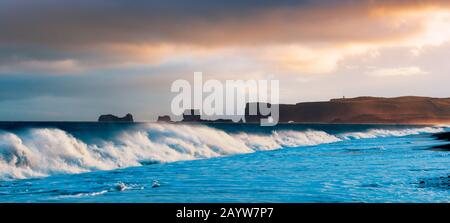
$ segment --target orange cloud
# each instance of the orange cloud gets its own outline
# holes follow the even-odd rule
[[[45,29],[36,29],[36,23],[43,22],[38,18],[39,12],[34,12],[23,18],[5,20],[8,36],[0,35],[0,45],[37,45],[70,54],[68,58],[80,66],[94,67],[127,65],[132,64],[158,64],[182,57],[194,60],[204,60],[210,57],[223,57],[231,58],[235,55],[240,57],[244,56],[253,61],[269,65],[275,70],[285,70],[291,73],[324,73],[333,71],[343,58],[357,54],[364,55],[386,47],[409,47],[417,55],[423,47],[440,45],[450,40],[450,4],[443,1],[363,1],[351,4],[283,5],[275,7],[264,7],[237,13],[227,12],[212,16],[205,13],[186,15],[181,12],[167,16],[163,13],[134,13],[117,10],[108,13],[95,8],[82,12],[83,17],[77,16],[76,7],[70,14],[54,13],[45,14]],[[39,60],[31,57],[30,61]],[[49,35],[55,32],[59,35]]]
[[[158,57],[169,58],[174,55],[183,55],[198,60],[223,53],[227,49],[232,49],[231,52],[239,56],[243,55],[255,61],[269,65],[268,70],[283,70],[292,73],[325,73],[334,71],[341,60],[349,56],[358,55],[371,55],[379,49],[389,47],[405,47],[412,48],[417,55],[422,47],[440,45],[450,40],[450,7],[437,7],[437,3],[429,4],[411,4],[404,3],[395,5],[387,4],[370,7],[358,5],[333,8],[310,8],[306,9],[288,8],[260,12],[247,17],[243,20],[232,18],[225,19],[216,23],[202,22],[193,26],[191,32],[185,36],[186,40],[179,43],[175,41],[167,43],[162,51],[158,48],[136,48],[137,52],[142,51],[144,55],[152,55],[152,59]]]

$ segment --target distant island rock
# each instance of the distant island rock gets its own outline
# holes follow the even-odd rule
[[[172,122],[171,119],[169,115],[165,115],[161,116],[158,116],[157,122]]]
[[[232,121],[232,117],[226,118],[228,119],[223,119],[207,120],[201,119],[200,111],[197,109],[188,109],[190,110],[186,110],[183,114],[183,117],[181,121],[182,122],[192,122],[211,123],[235,123]]]
[[[111,114],[103,115],[102,115],[98,118],[98,122],[134,122],[133,117],[130,113],[129,113],[122,117],[118,117]]]

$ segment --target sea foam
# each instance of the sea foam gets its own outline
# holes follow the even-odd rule
[[[127,167],[144,165],[148,163],[158,163],[209,158],[237,154],[250,153],[262,150],[271,150],[289,147],[309,146],[355,139],[400,136],[424,133],[433,133],[445,131],[443,127],[429,127],[394,130],[380,129],[373,129],[362,132],[352,132],[334,135],[328,133],[324,131],[312,130],[297,131],[291,130],[277,130],[267,134],[243,133],[228,133],[222,130],[201,125],[149,123],[140,125],[138,128],[125,130],[114,136],[114,140],[103,140],[94,144],[89,144],[60,129],[46,128],[29,129],[21,133],[0,132],[0,179],[19,179],[37,177],[43,177],[56,174],[69,174],[87,172],[97,170],[108,170]]]

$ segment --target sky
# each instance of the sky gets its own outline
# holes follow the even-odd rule
[[[332,98],[366,96],[390,97],[411,95],[437,97],[450,97],[450,62],[450,1],[378,1],[374,0],[342,1],[333,0],[323,1],[261,0],[257,1],[165,0],[145,1],[107,0],[0,0],[0,121],[95,121],[100,114],[112,113],[121,116],[130,112],[140,121],[153,120],[159,115],[170,114],[170,103],[175,94],[170,92],[171,83],[178,79],[192,80],[194,72],[203,72],[204,79],[230,80],[243,79],[276,79],[280,81],[280,100],[283,104],[310,101],[325,101]]]

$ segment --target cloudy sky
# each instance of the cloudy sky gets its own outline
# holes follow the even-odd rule
[[[202,71],[206,79],[279,79],[281,103],[323,100],[344,96],[394,96],[415,95],[439,97],[450,97],[450,4],[445,1],[345,1],[341,0],[315,1],[268,0],[250,1],[232,0],[222,1],[200,0],[195,1],[173,0],[140,1],[116,0],[39,0],[0,0],[0,120],[95,120],[100,113],[112,113],[123,115],[130,111],[139,120],[154,120],[157,114],[170,113],[170,102],[174,95],[170,91],[170,84],[177,79],[191,80],[195,71]]]

